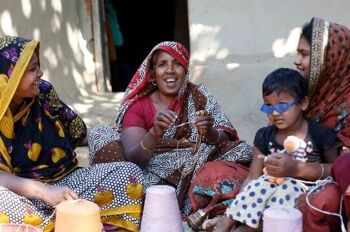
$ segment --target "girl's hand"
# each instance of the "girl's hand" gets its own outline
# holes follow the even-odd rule
[[[278,153],[273,153],[268,156],[267,157],[264,164],[266,168],[267,174],[276,177],[294,177],[296,172],[297,164],[298,161],[292,159],[289,155]]]
[[[164,133],[175,121],[177,117],[176,113],[168,109],[165,109],[158,112],[157,113],[155,117],[153,126],[151,129],[151,133],[153,133],[156,137],[160,138]]]
[[[213,117],[208,111],[204,110],[200,110],[195,113],[195,117],[192,122],[197,128],[197,129],[201,135],[206,136],[208,135],[208,131],[213,127],[214,123],[214,119]]]
[[[67,187],[45,184],[43,186],[40,199],[52,206],[55,206],[65,200],[74,200],[79,199],[78,195],[69,188]]]

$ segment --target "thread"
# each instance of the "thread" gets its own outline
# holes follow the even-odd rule
[[[184,232],[180,211],[176,196],[175,190],[173,187],[164,185],[156,185],[149,187],[146,191],[146,195],[143,212],[140,232]]]
[[[100,218],[100,214],[98,205],[92,202],[82,199],[77,200],[69,200],[61,202],[56,208],[56,213],[55,232],[65,232],[69,231],[82,232],[101,232],[102,228],[102,224]]]
[[[303,227],[302,220],[302,213],[298,210],[294,208],[290,208],[284,207],[278,208],[272,207],[270,208],[269,208],[264,211],[263,220],[263,231],[266,232],[302,232]]]

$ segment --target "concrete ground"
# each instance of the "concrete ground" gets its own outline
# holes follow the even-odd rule
[[[59,95],[62,100],[66,103],[77,113],[82,117],[86,124],[89,129],[98,124],[113,125],[117,110],[119,106],[124,93],[106,93],[94,94],[90,93],[85,96],[78,96],[66,97],[69,95]],[[88,147],[77,147],[76,151],[80,166],[86,167],[88,164]]]

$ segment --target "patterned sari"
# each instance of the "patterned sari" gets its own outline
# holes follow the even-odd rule
[[[79,168],[77,159],[74,150],[85,137],[87,132],[85,124],[81,118],[64,103],[59,99],[53,87],[49,82],[41,80],[39,84],[40,96],[24,99],[16,114],[12,114],[9,105],[21,80],[34,52],[39,53],[39,43],[16,37],[2,37],[0,43],[0,172],[6,172],[19,177],[31,179],[43,182],[49,185],[67,186],[75,192],[80,198],[92,201],[100,206],[102,222],[109,225],[121,227],[130,231],[137,231],[141,213],[143,188],[142,183],[143,179],[141,170],[135,165],[130,163],[115,163],[95,165],[87,168]],[[33,225],[41,228],[45,231],[54,231],[54,215],[55,211],[53,207],[38,199],[28,199],[13,192],[1,185],[0,190],[0,223],[24,223]]]
[[[347,27],[316,18],[311,20],[312,26],[312,36],[311,49],[309,90],[310,104],[306,116],[319,122],[327,127],[335,130],[342,146],[350,147],[350,43],[350,31]],[[339,213],[341,201],[341,195],[344,190],[344,182],[350,183],[348,180],[344,181],[343,178],[347,179],[342,163],[348,163],[349,159],[345,158],[350,154],[342,154],[334,163],[332,170],[332,175],[337,182],[342,183],[342,192],[337,184],[330,182],[317,186],[316,191],[312,192],[308,197],[311,204],[317,208],[326,211],[334,213]],[[339,218],[316,211],[306,204],[305,199],[305,195],[300,199],[299,208],[303,213],[304,232],[313,231],[327,232],[330,231],[339,231]]]
[[[156,50],[162,50],[168,53],[178,60],[181,65],[186,69],[186,75],[185,82],[178,95],[178,100],[181,104],[179,116],[174,125],[165,132],[162,138],[158,140],[155,151],[155,155],[150,161],[144,170],[145,182],[145,187],[157,184],[167,184],[175,187],[180,205],[185,215],[191,213],[191,203],[189,197],[189,192],[190,184],[196,175],[197,171],[207,162],[217,160],[221,160],[232,161],[247,165],[250,161],[252,157],[252,151],[250,146],[243,141],[239,140],[235,130],[224,113],[221,107],[208,89],[203,84],[194,84],[189,81],[189,55],[187,50],[181,44],[174,42],[164,42],[157,45],[146,58],[134,76],[126,91],[115,121],[116,125],[115,129],[100,125],[92,129],[89,138],[89,142],[90,154],[94,156],[98,153],[106,158],[101,158],[98,162],[111,161],[110,156],[105,152],[113,152],[117,158],[116,150],[107,148],[112,142],[115,147],[119,147],[120,139],[120,133],[124,115],[132,104],[144,96],[150,95],[156,88],[151,82],[151,70],[152,56]],[[207,110],[213,115],[215,128],[230,135],[231,140],[215,145],[211,145],[201,140],[196,128],[190,124],[178,127],[175,126],[191,121],[195,116],[195,112],[199,110]],[[101,150],[106,151],[101,154]]]

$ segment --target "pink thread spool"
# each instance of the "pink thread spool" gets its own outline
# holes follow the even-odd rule
[[[141,224],[141,232],[180,232],[184,231],[179,208],[176,196],[175,189],[172,187],[164,185],[156,185],[149,187],[146,191],[146,195]]]
[[[42,232],[42,230],[40,228],[25,224],[0,224],[0,231],[3,232]]]
[[[302,224],[302,215],[300,211],[294,208],[286,207],[279,208],[275,208],[271,207],[273,208],[269,208],[264,211],[263,220],[263,231],[266,232],[302,232],[303,225]]]

